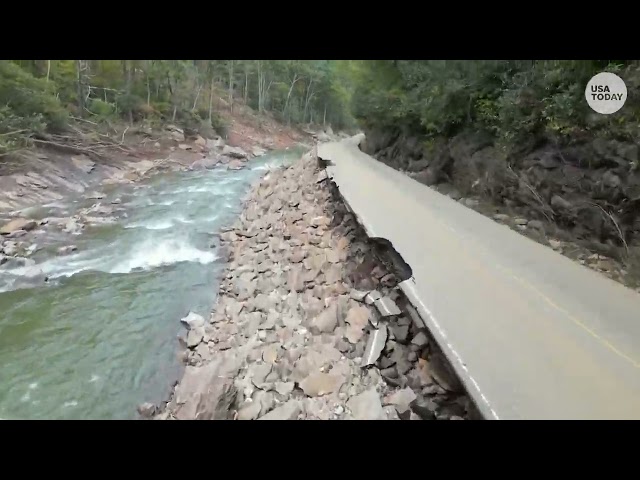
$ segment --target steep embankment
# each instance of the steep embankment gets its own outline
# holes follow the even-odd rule
[[[598,138],[561,147],[548,143],[524,146],[506,160],[489,135],[472,132],[462,133],[450,139],[428,142],[408,131],[368,131],[366,140],[361,147],[366,153],[478,211],[622,283],[634,288],[640,287],[640,178],[638,148],[634,143]]]
[[[220,236],[229,253],[229,263],[214,312],[206,319],[192,313],[181,321],[189,328],[183,341],[186,372],[167,405],[160,407],[159,419],[457,419],[475,415],[474,408],[424,327],[397,287],[402,272],[395,272],[380,248],[368,240],[327,183],[326,176],[309,153],[291,167],[271,172],[251,192],[239,221]],[[154,415],[157,408],[147,403],[139,409],[144,416]]]

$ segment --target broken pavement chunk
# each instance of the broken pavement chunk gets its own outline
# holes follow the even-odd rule
[[[400,315],[401,311],[395,303],[390,297],[386,296],[379,299],[374,302],[376,307],[380,313],[383,317],[388,316]]]
[[[379,358],[387,340],[387,329],[386,325],[382,324],[379,329],[372,331],[369,336],[363,359],[363,365],[368,366],[373,365]]]
[[[369,305],[371,305],[377,300],[381,298],[381,294],[376,290],[374,290],[370,292],[365,296],[365,303]]]

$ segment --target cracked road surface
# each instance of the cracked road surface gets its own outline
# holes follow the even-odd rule
[[[362,153],[357,147],[358,137],[346,140],[318,145],[318,157],[332,162],[327,171],[369,235],[389,240],[413,270],[413,277],[400,285],[415,305],[486,419],[640,419],[640,295],[633,291],[495,222]]]

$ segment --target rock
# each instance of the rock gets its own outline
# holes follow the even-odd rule
[[[238,412],[237,420],[253,420],[257,419],[260,415],[262,408],[262,403],[258,400],[254,400],[250,401],[247,401]]]
[[[371,388],[353,397],[347,402],[347,406],[351,412],[354,419],[357,420],[380,420],[387,419],[378,394],[375,388]]]
[[[240,170],[244,168],[245,168],[245,164],[239,160],[231,160],[227,165],[227,170]]]
[[[261,156],[266,154],[266,150],[263,149],[259,147],[256,146],[252,148],[252,154],[256,157]]]
[[[369,292],[367,291],[360,291],[355,289],[351,289],[353,290],[350,290],[350,298],[351,298],[356,301],[360,302],[364,301],[365,297],[367,296]]]
[[[0,234],[4,235],[8,235],[12,233],[20,230],[27,231],[31,230],[37,226],[37,222],[36,221],[24,218],[17,218],[12,220],[0,228]]]
[[[192,150],[192,147],[186,144],[179,144],[178,147],[179,148],[183,150]]]
[[[194,348],[203,340],[204,336],[204,328],[201,326],[188,331],[187,340],[187,346],[190,348]]]
[[[203,317],[195,313],[190,311],[188,315],[180,320],[188,329],[194,329],[204,327],[205,321]]]
[[[409,328],[408,325],[392,325],[390,328],[396,340],[401,343],[405,343],[407,340],[409,332]]]
[[[199,146],[204,147],[208,146],[207,145],[207,142],[202,136],[198,135],[195,140],[194,143]]]
[[[434,401],[430,399],[425,399],[420,396],[413,401],[410,406],[413,412],[419,416],[424,420],[435,420],[435,413],[438,409],[438,405]]]
[[[563,210],[571,210],[572,208],[572,204],[563,198],[557,195],[553,195],[550,201],[551,206],[556,209]]]
[[[397,279],[395,275],[390,273],[384,276],[380,279],[380,283],[384,286],[388,288],[392,288],[396,286],[397,282]]]
[[[310,327],[310,331],[316,335],[323,333],[330,333],[334,331],[338,323],[338,313],[337,304],[335,302],[312,320]]]
[[[294,266],[289,270],[287,283],[289,287],[290,291],[301,292],[305,290],[304,280],[304,276],[301,266]]]
[[[395,303],[390,297],[386,296],[379,299],[374,302],[375,306],[383,317],[390,316],[400,315],[401,311]]]
[[[544,224],[539,220],[530,220],[527,225],[530,228],[541,230],[544,230]]]
[[[272,363],[270,364],[276,363],[280,349],[280,345],[270,345],[264,349],[262,355],[263,361],[266,363]]]
[[[66,255],[72,252],[77,251],[78,247],[74,245],[70,245],[68,246],[64,246],[57,249],[57,254],[63,256],[61,255]]]
[[[152,417],[157,413],[157,409],[155,405],[151,403],[147,402],[144,403],[139,405],[138,404],[137,410],[138,414],[142,417],[148,419]]]
[[[347,313],[345,321],[348,325],[344,336],[353,344],[358,343],[364,334],[364,330],[370,318],[370,312],[368,307],[363,305],[361,306],[352,307]]]
[[[616,188],[620,186],[622,182],[619,176],[614,174],[612,171],[607,171],[602,177],[602,181],[605,186],[611,188]]]
[[[257,365],[253,364],[249,369],[249,375],[253,384],[258,388],[262,389],[266,387],[266,378],[271,372],[273,368],[271,364],[265,364]]]
[[[245,151],[240,148],[234,147],[228,146],[230,145],[225,145],[222,150],[222,154],[236,159],[244,159],[248,158],[248,155]]]
[[[295,382],[276,382],[275,387],[276,392],[281,395],[286,396],[290,395],[293,390],[295,386]]]
[[[411,344],[415,345],[422,348],[428,344],[428,339],[427,335],[423,332],[419,332],[411,341]]]
[[[299,400],[291,399],[284,404],[276,408],[270,412],[259,419],[260,420],[296,420],[301,412],[301,408]]]
[[[552,239],[549,239],[548,242],[552,249],[557,250],[562,250],[563,243],[560,241]]]
[[[198,344],[195,350],[196,353],[200,356],[202,360],[206,362],[206,361],[210,360],[211,356],[211,352],[207,343],[203,342]]]
[[[518,225],[527,225],[528,221],[527,219],[523,218],[516,218],[514,221],[515,224]]]
[[[509,220],[509,215],[503,214],[494,214],[493,217],[495,220],[505,222]]]
[[[410,409],[410,404],[416,400],[416,395],[411,388],[406,387],[393,393],[384,398],[384,405],[393,405],[401,408],[398,411],[403,413]]]
[[[300,383],[300,387],[307,396],[314,397],[321,396],[338,391],[345,381],[345,377],[342,375],[338,375],[329,373],[315,372],[309,375]]]
[[[182,379],[176,388],[174,399],[177,406],[174,414],[176,418],[183,420],[193,419],[200,420],[221,420],[229,418],[229,410],[235,398],[237,391],[233,381],[238,369],[237,361],[220,357],[203,366],[197,367],[187,366]]]

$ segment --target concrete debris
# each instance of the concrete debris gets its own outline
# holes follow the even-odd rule
[[[376,307],[380,313],[383,317],[390,316],[400,315],[401,311],[393,300],[390,297],[386,296],[379,299],[374,302]]]
[[[371,332],[365,350],[363,361],[363,366],[369,366],[374,364],[380,356],[387,340],[387,328],[385,324],[381,324],[379,328]]]

